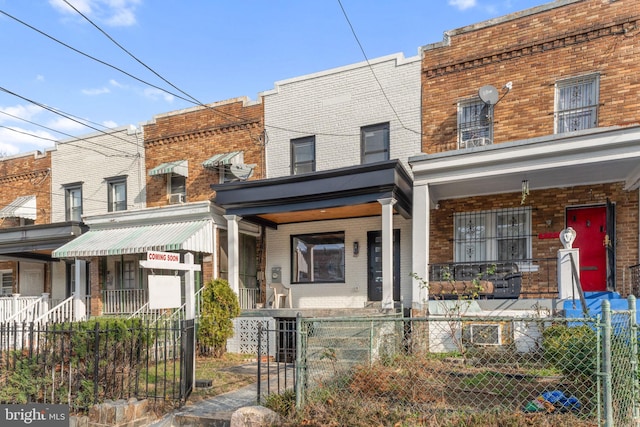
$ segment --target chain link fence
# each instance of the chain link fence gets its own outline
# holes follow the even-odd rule
[[[316,414],[329,410],[338,425],[426,425],[432,425],[433,421],[468,414],[490,416],[479,422],[494,423],[504,414],[541,417],[555,420],[553,425],[582,426],[605,425],[627,426],[637,420],[638,393],[636,324],[634,312],[605,312],[601,319],[575,319],[543,317],[501,317],[443,316],[424,318],[383,318],[299,319],[296,396],[298,406]]]

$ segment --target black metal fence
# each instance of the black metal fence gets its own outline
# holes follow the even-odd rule
[[[263,403],[265,398],[271,394],[283,394],[288,390],[294,393],[296,386],[296,347],[298,335],[296,329],[296,320],[288,318],[276,318],[273,323],[265,322],[259,324],[258,335],[258,350],[257,401]]]
[[[143,322],[138,319],[128,320],[119,319],[109,320],[97,319],[86,322],[53,324],[21,323],[0,323],[0,403],[45,403],[68,404],[73,411],[85,411],[94,404],[107,400],[135,398],[152,400],[157,405],[181,406],[187,399],[192,388],[194,321],[154,323]]]

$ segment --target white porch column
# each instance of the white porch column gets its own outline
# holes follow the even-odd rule
[[[430,203],[429,188],[427,184],[413,187],[412,228],[412,272],[420,278],[424,280],[428,280],[429,270],[428,262],[429,258],[430,210]],[[412,278],[412,308],[421,310],[428,299],[428,290],[420,280]]]
[[[382,309],[390,309],[394,307],[393,292],[393,206],[397,201],[392,198],[378,199],[378,201],[382,206],[382,225],[381,229],[382,239]]]
[[[577,288],[577,284],[573,276],[571,262],[572,256],[576,266],[576,271],[580,272],[579,249],[575,248],[563,249],[558,250],[557,268],[559,299],[580,299]]]
[[[86,290],[87,264],[85,260],[77,259],[76,257],[74,264],[75,265],[74,272],[74,279],[75,287],[73,291],[73,320],[76,321],[84,320],[86,317],[86,303],[85,299],[86,295]]]
[[[195,274],[193,270],[185,270],[185,319],[190,320],[196,317],[195,286]],[[194,256],[191,252],[184,253],[184,264],[190,265],[194,265]]]
[[[240,286],[239,279],[239,223],[241,217],[234,215],[224,215],[224,217],[227,221],[228,231],[228,271],[229,279],[228,277],[229,284],[233,291],[239,296],[240,292],[239,291]]]

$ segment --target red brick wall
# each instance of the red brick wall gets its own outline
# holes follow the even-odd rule
[[[600,72],[600,103],[598,126],[637,124],[640,105],[640,0],[607,1],[603,0],[586,0],[528,16],[524,16],[488,27],[451,35],[449,46],[424,50],[422,64],[423,152],[432,153],[457,149],[457,101],[474,97],[481,86],[493,85],[503,94],[502,87],[511,80],[513,88],[494,108],[494,143],[499,143],[554,134],[554,84],[559,79]]]
[[[565,208],[576,206],[604,205],[608,197],[616,206],[616,230],[617,290],[623,290],[623,279],[628,284],[629,276],[628,267],[638,263],[638,191],[628,192],[623,189],[621,183],[572,187],[560,189],[533,191],[527,196],[525,204],[521,205],[521,193],[503,194],[470,198],[439,201],[439,209],[431,210],[430,239],[430,263],[452,262],[454,254],[453,241],[453,217],[454,213],[481,211],[508,208],[530,207],[532,211],[531,225],[533,258],[555,258],[558,250],[563,247],[558,239],[538,239],[539,234],[561,231],[565,226]],[[555,277],[550,278],[555,282]]]
[[[257,179],[263,176],[263,147],[261,138],[263,134],[263,103],[247,105],[241,100],[212,104],[210,108],[198,107],[155,117],[155,123],[144,126],[145,154],[147,171],[165,162],[187,159],[189,163],[189,175],[187,179],[187,201],[201,201],[211,199],[214,195],[209,185],[219,183],[218,172],[205,169],[201,163],[216,154],[237,151],[244,151],[244,164],[256,164],[252,179]],[[154,207],[168,204],[166,176],[147,176],[147,207]]]

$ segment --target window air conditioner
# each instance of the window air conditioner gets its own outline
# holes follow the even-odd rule
[[[471,138],[460,142],[460,148],[462,149],[464,148],[479,147],[492,144],[492,142],[490,138],[484,137],[480,137],[478,138]]]
[[[184,203],[184,201],[185,195],[181,193],[170,194],[169,203],[172,204],[179,204]]]

